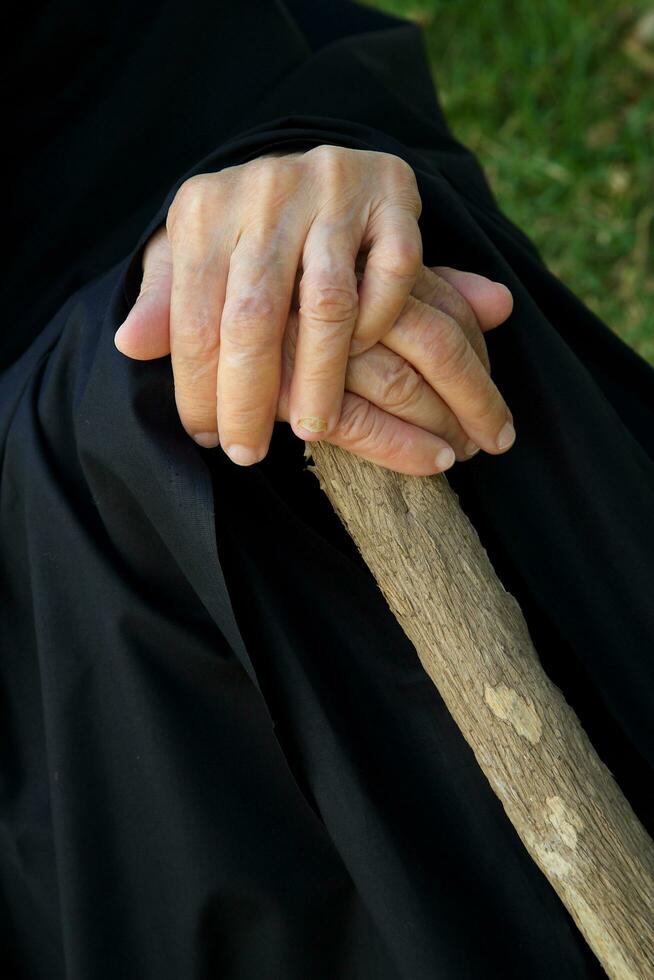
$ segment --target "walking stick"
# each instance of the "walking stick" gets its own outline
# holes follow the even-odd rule
[[[313,456],[312,470],[368,565],[388,603],[472,750],[524,845],[563,902],[608,975],[617,980],[644,980],[654,976],[654,843],[643,828],[561,693],[542,669],[517,602],[501,585],[475,532],[444,476],[410,477],[385,469],[320,440],[305,445],[305,456]]]

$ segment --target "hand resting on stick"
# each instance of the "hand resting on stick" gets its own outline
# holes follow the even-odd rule
[[[512,311],[512,295],[506,287],[477,274],[444,267],[424,267],[418,222],[420,203],[413,173],[405,162],[389,154],[322,146],[303,153],[273,154],[215,173],[192,178],[180,187],[165,224],[152,237],[144,250],[141,294],[115,338],[116,347],[129,358],[146,359],[171,355],[177,406],[184,429],[206,449],[219,444],[235,462],[246,466],[266,456],[274,420],[288,421],[297,436],[308,441],[322,438],[388,468],[416,476],[437,473],[483,449],[491,454],[506,451],[515,439],[511,413],[492,380],[483,333],[503,323]]]

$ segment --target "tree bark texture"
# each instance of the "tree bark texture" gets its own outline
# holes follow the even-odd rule
[[[610,978],[634,980],[654,977],[654,844],[595,751],[572,709],[542,668],[517,601],[502,586],[477,535],[444,476],[409,477],[378,466],[325,442],[306,443],[305,455],[314,457],[312,470],[372,572],[395,617],[412,643],[529,853],[555,889]]]

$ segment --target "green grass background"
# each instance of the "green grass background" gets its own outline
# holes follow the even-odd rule
[[[360,0],[374,7],[418,22],[423,29],[436,84],[447,118],[456,136],[477,154],[503,210],[535,241],[549,267],[601,318],[654,365],[654,5],[651,0],[623,3],[619,0],[406,0]]]

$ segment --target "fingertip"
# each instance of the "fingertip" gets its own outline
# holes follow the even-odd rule
[[[513,295],[511,291],[505,284],[498,281],[492,281],[493,285],[502,298],[501,302],[504,306],[504,314],[503,319],[507,319],[513,310],[514,302]]]
[[[128,358],[141,361],[153,360],[170,354],[170,337],[168,316],[166,309],[158,309],[151,304],[140,304],[138,301],[114,334],[114,345],[119,352]]]
[[[513,424],[509,421],[507,421],[498,434],[497,439],[497,450],[502,453],[505,452],[512,447],[516,439],[516,432]]]
[[[114,334],[114,344],[119,351],[125,356],[133,358],[139,358],[139,339],[142,332],[141,321],[142,319],[139,299],[129,311],[127,315]]]
[[[125,337],[125,322],[119,326],[114,335],[114,344],[117,350],[123,355],[128,356],[126,352],[121,345],[124,343]]]
[[[135,360],[146,360],[151,358],[149,352],[141,352],[133,343],[134,339],[132,326],[125,321],[118,329],[114,336],[114,345],[121,354],[126,357]]]
[[[482,330],[490,330],[504,323],[512,313],[513,307],[513,295],[505,284],[480,276],[475,284],[474,293],[469,299],[474,310]]]
[[[456,460],[455,451],[450,447],[444,447],[437,451],[435,459],[435,464],[439,472],[444,471],[452,467]]]
[[[439,266],[432,269],[459,291],[471,306],[482,330],[489,330],[500,325],[511,315],[513,308],[513,295],[510,290],[505,284],[478,273],[470,272]]]

